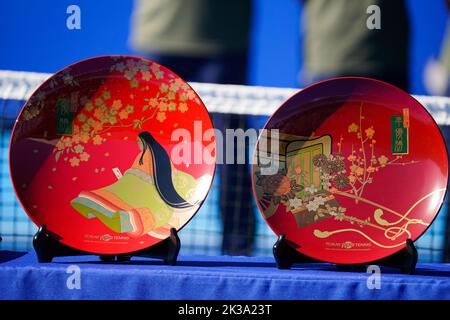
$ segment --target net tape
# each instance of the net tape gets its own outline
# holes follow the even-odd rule
[[[204,83],[194,83],[189,83],[199,95],[206,106],[209,112],[220,113],[242,114],[257,115],[270,115],[286,100],[301,89],[235,85],[231,85]],[[22,72],[16,71],[0,71],[0,99],[24,100],[28,99],[37,87],[52,75],[45,73]],[[426,107],[439,125],[450,125],[450,98],[446,97],[434,96],[414,95],[413,97]]]

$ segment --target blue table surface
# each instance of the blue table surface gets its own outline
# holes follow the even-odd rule
[[[450,299],[450,264],[418,264],[416,275],[403,275],[391,268],[383,268],[379,279],[380,289],[369,289],[368,282],[373,283],[373,275],[364,271],[356,272],[337,270],[333,264],[296,264],[291,270],[281,270],[277,269],[273,258],[217,256],[180,256],[176,266],[166,266],[157,260],[142,258],[133,258],[131,262],[118,264],[100,262],[96,256],[58,257],[51,263],[38,263],[34,253],[24,252],[0,251],[0,299],[187,299],[257,299],[261,300],[276,299]]]

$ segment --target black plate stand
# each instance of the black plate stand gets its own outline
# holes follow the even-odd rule
[[[101,261],[108,262],[127,262],[131,260],[131,257],[135,256],[162,259],[166,265],[175,265],[181,245],[176,229],[172,228],[170,231],[170,236],[166,239],[155,245],[145,249],[126,254],[110,255],[98,255]],[[61,243],[47,230],[45,225],[42,225],[34,236],[33,239],[33,246],[37,255],[39,262],[52,262],[53,258],[57,257],[68,256],[97,255],[97,254],[81,251],[70,247]]]
[[[412,240],[407,239],[405,248],[394,254],[385,258],[365,264],[361,264],[347,265],[348,264],[337,265],[338,269],[349,270],[364,270],[365,266],[369,265],[374,265],[398,268],[404,274],[414,274],[418,258],[417,250]],[[294,263],[320,263],[322,262],[306,256],[302,254],[293,248],[295,245],[286,240],[285,235],[280,235],[273,247],[273,252],[278,269],[290,269]]]

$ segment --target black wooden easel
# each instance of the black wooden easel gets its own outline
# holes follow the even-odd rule
[[[414,274],[415,272],[418,256],[417,250],[412,240],[407,238],[406,243],[406,247],[390,256],[376,261],[370,262],[371,265],[385,266],[400,269],[401,273],[408,274]],[[294,263],[318,263],[322,262],[306,256],[297,251],[293,247],[285,237],[285,235],[280,235],[273,247],[273,254],[275,258],[278,269],[290,269]],[[370,264],[366,263],[367,264],[343,265],[337,265],[338,269],[349,270],[359,270]]]
[[[33,246],[38,258],[38,262],[52,262],[53,258],[57,257],[68,256],[95,255],[99,256],[101,261],[106,262],[129,262],[133,256],[140,257],[144,257],[160,259],[167,265],[175,265],[177,260],[181,245],[176,229],[172,228],[170,231],[170,236],[166,239],[155,245],[145,249],[125,254],[109,255],[110,254],[100,255],[75,249],[63,244],[59,241],[47,230],[45,225],[41,225],[41,226],[33,238]]]

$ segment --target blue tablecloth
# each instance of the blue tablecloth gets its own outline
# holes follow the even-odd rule
[[[38,263],[34,253],[0,251],[0,299],[260,299],[264,300],[271,299],[450,299],[450,264],[419,264],[416,275],[400,275],[389,269],[382,269],[380,281],[381,289],[369,289],[367,283],[371,273],[340,271],[330,264],[310,264],[296,265],[292,270],[278,270],[272,258],[239,257],[221,256],[216,257],[196,256],[179,256],[178,266],[164,266],[160,261],[141,258],[133,258],[132,262],[120,264],[102,263],[94,256],[56,258],[53,263]]]

